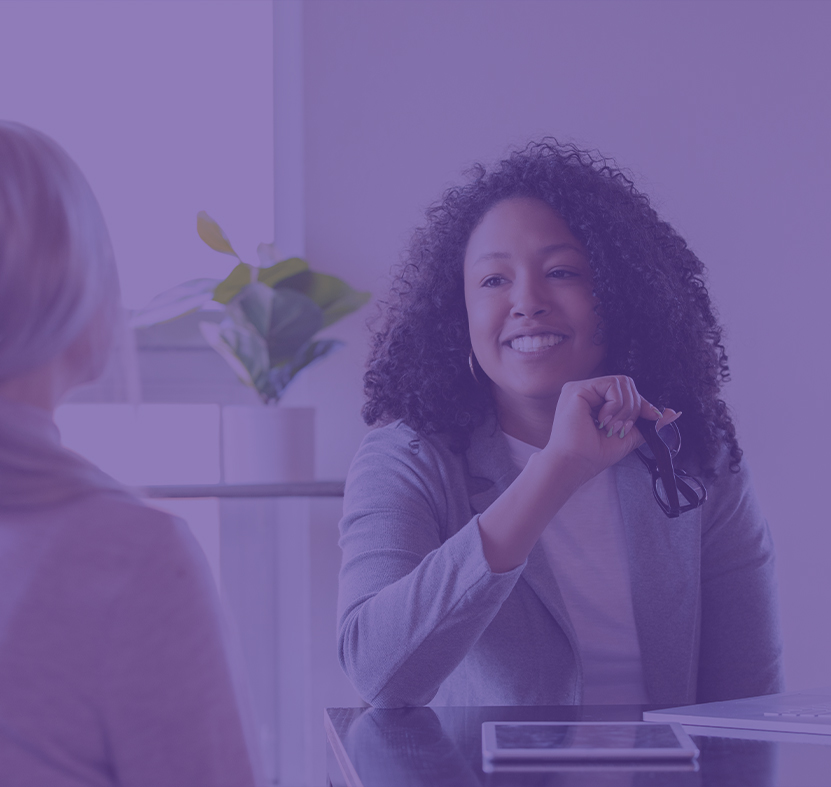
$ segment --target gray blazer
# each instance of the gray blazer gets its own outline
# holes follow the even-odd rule
[[[369,432],[358,451],[347,478],[340,544],[343,552],[338,605],[339,653],[341,664],[362,697],[374,706],[580,704],[582,691],[582,666],[576,636],[553,574],[538,543],[524,564],[505,574],[492,573],[482,551],[477,518],[518,475],[503,434],[494,423],[477,429],[465,454],[452,453],[443,434],[422,437],[400,422]],[[670,521],[653,500],[650,475],[633,454],[614,466],[628,548],[633,605],[647,692],[652,703],[690,704],[782,691],[782,655],[771,539],[744,466],[738,474],[730,473],[726,454],[717,465],[718,477],[707,485],[709,498],[704,506]]]

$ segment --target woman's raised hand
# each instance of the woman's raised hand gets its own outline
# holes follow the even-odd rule
[[[581,468],[582,483],[619,461],[645,441],[634,423],[639,417],[659,422],[659,428],[675,420],[680,414],[668,408],[662,413],[638,393],[634,382],[629,376],[617,375],[565,383],[560,393],[550,438],[543,452],[568,460]]]
[[[661,413],[639,394],[632,379],[625,376],[609,376],[566,383],[561,389],[548,445],[532,456],[519,476],[478,519],[484,554],[493,572],[509,571],[523,562],[552,518],[578,487],[608,467],[619,461],[644,441],[634,424],[639,417],[658,422],[660,427],[675,420],[681,414],[669,409]]]

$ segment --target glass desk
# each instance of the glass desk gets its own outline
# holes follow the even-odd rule
[[[716,736],[689,730],[701,753],[696,767],[687,765],[625,770],[594,766],[568,770],[551,765],[536,771],[508,770],[485,774],[482,769],[481,746],[481,725],[483,721],[509,720],[640,720],[643,710],[659,706],[561,706],[557,707],[466,707],[387,709],[359,708],[329,708],[323,716],[326,730],[328,787],[638,787],[642,785],[661,787],[829,787],[831,783],[831,736],[743,732],[724,730],[724,734],[770,736],[771,740]]]

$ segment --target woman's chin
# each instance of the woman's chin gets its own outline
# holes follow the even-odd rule
[[[501,409],[517,410],[530,409],[535,410],[548,407],[555,408],[562,388],[566,381],[547,381],[543,382],[534,380],[525,382],[517,381],[509,386],[502,386],[492,383],[492,389],[498,405]]]

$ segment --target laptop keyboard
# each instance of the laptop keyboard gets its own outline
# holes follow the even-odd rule
[[[831,718],[831,708],[824,706],[817,706],[813,707],[807,707],[786,709],[764,712],[764,716],[768,717],[791,718]]]

